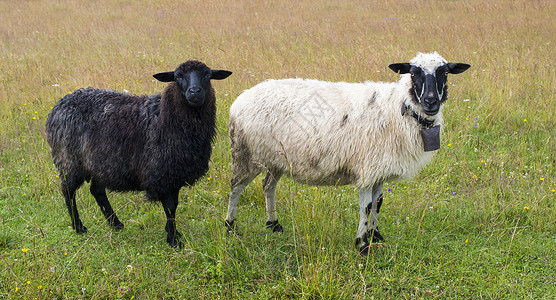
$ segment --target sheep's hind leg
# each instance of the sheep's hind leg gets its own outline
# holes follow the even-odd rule
[[[237,206],[239,201],[239,197],[245,188],[258,174],[250,174],[252,175],[242,177],[236,176],[231,181],[231,189],[229,199],[227,214],[225,222],[226,229],[227,233],[236,233],[235,223],[234,225],[237,210]]]
[[[64,174],[61,174],[62,179],[61,182],[61,188],[72,223],[72,227],[80,234],[88,231],[80,219],[79,214],[77,208],[75,196],[77,189],[83,184],[84,180],[83,178],[79,178],[76,176],[72,176]]]
[[[162,204],[167,218],[167,222],[165,228],[167,235],[167,241],[169,245],[173,248],[178,247],[182,248],[182,244],[179,239],[182,235],[177,231],[176,227],[175,216],[177,210],[179,190],[173,191],[168,193],[162,200]]]
[[[94,179],[91,180],[90,191],[103,213],[110,226],[111,226],[115,229],[120,230],[124,228],[124,224],[120,222],[120,221],[113,210],[108,200],[105,189],[104,187],[97,184]]]
[[[263,180],[263,188],[265,193],[265,197],[267,218],[266,227],[272,229],[273,232],[283,232],[283,227],[279,224],[276,213],[275,198],[275,193],[277,184],[281,176],[281,173],[275,173],[268,171],[266,176]]]
[[[384,240],[382,236],[379,232],[376,224],[383,197],[382,190],[383,185],[380,182],[372,187],[364,188],[359,191],[360,217],[359,227],[356,242],[356,244],[359,248],[361,255],[367,255],[368,253],[370,244],[368,239],[371,238],[371,243],[380,242]]]

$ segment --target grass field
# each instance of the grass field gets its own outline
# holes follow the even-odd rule
[[[433,1],[408,0],[368,1],[135,1],[20,1],[5,0],[0,3],[0,299],[35,299],[208,299],[415,299],[521,299],[556,299],[556,102],[556,2],[549,0]],[[237,220],[242,236],[226,236],[223,226],[231,175],[227,123],[229,106],[242,91],[268,78],[303,77],[334,81],[398,80],[386,65],[412,59],[418,51],[437,51],[449,61],[471,63],[471,70],[449,78],[450,96],[444,111],[445,124],[441,148],[433,162],[412,180],[387,184],[379,225],[386,241],[361,258],[353,245],[358,221],[357,193],[353,187],[312,187],[284,179],[278,187],[278,215],[286,231],[276,235],[265,229],[264,196],[260,184],[251,184],[241,197]],[[87,86],[144,94],[160,92],[165,85],[152,79],[152,74],[171,70],[189,58],[201,59],[211,67],[234,71],[232,77],[214,83],[218,104],[218,132],[209,173],[192,188],[181,190],[177,221],[185,245],[183,249],[170,249],[165,240],[165,217],[160,204],[147,202],[142,193],[109,193],[111,202],[126,228],[119,232],[111,230],[85,184],[78,193],[78,205],[89,234],[78,235],[72,230],[44,134],[45,121],[52,106],[66,93]]]

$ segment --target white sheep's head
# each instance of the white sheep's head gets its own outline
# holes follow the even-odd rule
[[[180,92],[185,99],[188,105],[192,107],[201,107],[205,101],[205,96],[208,92],[210,88],[210,79],[218,80],[225,79],[233,73],[225,70],[212,70],[202,62],[195,60],[190,60],[177,67],[175,71],[166,72],[154,74],[153,77],[162,82],[175,82],[179,88]]]
[[[470,64],[460,63],[449,63],[436,52],[433,53],[420,53],[408,63],[400,63],[390,64],[389,68],[400,74],[411,73],[412,86],[410,92],[414,101],[421,106],[426,115],[433,116],[438,113],[442,104],[446,101],[447,93],[447,74],[458,74],[463,72],[469,68]]]

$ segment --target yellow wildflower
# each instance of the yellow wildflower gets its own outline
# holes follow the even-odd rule
[[[22,250],[21,248],[22,252],[26,253],[27,252],[30,250],[27,248],[22,248]]]
[[[529,210],[529,207],[527,206],[526,205],[523,209],[527,211]]]

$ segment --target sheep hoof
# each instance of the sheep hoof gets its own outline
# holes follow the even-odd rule
[[[178,248],[179,246],[180,250],[183,246],[183,245],[179,239],[182,237],[182,234],[176,230],[173,239],[170,235],[168,236],[167,237],[167,243],[173,248]]]
[[[118,220],[120,219],[114,218],[116,219],[109,220],[109,225],[115,229],[116,230],[120,230],[124,229],[125,225]]]
[[[183,244],[181,243],[177,237],[176,238],[170,241],[167,241],[171,248],[177,248],[181,249],[183,246]]]
[[[225,223],[226,230],[226,234],[231,234],[240,235],[234,223],[235,221],[236,220],[230,221],[226,220]]]
[[[359,250],[360,255],[364,256],[368,255],[370,248],[370,246],[374,243],[380,243],[384,241],[384,239],[380,233],[379,232],[377,227],[376,229],[369,231],[368,231],[364,234],[362,238],[357,238],[356,241],[356,246],[360,245]],[[368,241],[368,237],[371,236],[371,232],[372,233],[371,242],[370,244]]]
[[[125,226],[124,225],[124,224],[120,222],[120,223],[112,225],[112,227],[116,230],[123,230]]]
[[[283,228],[281,224],[279,224],[278,220],[274,220],[276,221],[267,221],[266,224],[266,228],[272,229],[273,232],[277,232],[281,233],[284,231]]]
[[[75,228],[76,232],[79,234],[87,233],[88,231],[88,229],[82,224],[78,224]]]
[[[361,237],[356,238],[355,243],[356,246],[359,246],[358,251],[359,249],[359,254],[362,256],[367,256],[370,249],[370,244],[368,241],[368,232]]]
[[[375,243],[379,243],[384,241],[384,239],[380,233],[379,234],[378,228],[374,230],[372,230],[372,242]]]
[[[370,244],[366,241],[365,242],[364,241],[359,249],[359,252],[361,256],[367,256],[369,252],[370,248]]]

